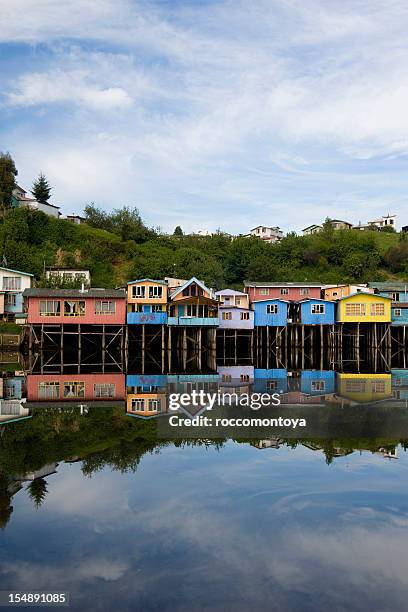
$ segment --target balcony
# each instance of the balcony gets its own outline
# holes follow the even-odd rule
[[[219,327],[219,317],[195,317],[181,316],[179,317],[168,317],[167,324],[170,326],[180,326],[199,327],[204,326]]]
[[[127,312],[127,324],[148,324],[163,325],[167,324],[167,312],[144,313],[146,312]]]

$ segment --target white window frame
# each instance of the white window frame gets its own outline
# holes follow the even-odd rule
[[[249,320],[250,318],[249,312],[241,312],[240,315],[240,319],[243,320]]]
[[[222,312],[222,320],[232,320],[232,312],[228,311],[226,312]]]
[[[394,309],[394,316],[397,317],[401,317],[402,315],[402,309],[398,308]]]
[[[280,294],[283,295],[288,295],[289,293],[289,288],[281,288],[280,290]]]
[[[144,285],[133,285],[132,288],[132,299],[145,299],[146,293],[146,286]]]
[[[21,277],[15,276],[13,276],[9,277],[5,276],[3,278],[3,290],[8,291],[21,291]]]
[[[61,316],[61,304],[60,300],[40,300],[39,305],[39,315],[42,316],[51,316],[56,317]],[[42,304],[45,304],[45,310],[42,310]],[[56,304],[57,306],[58,304],[58,311],[54,310]],[[49,306],[52,305],[51,307]]]
[[[278,314],[278,305],[276,304],[267,304],[266,307],[266,313],[269,314],[275,315]]]
[[[311,305],[311,314],[316,315],[324,315],[325,313],[325,304],[316,303]]]
[[[155,286],[149,286],[149,292],[148,290],[149,295],[149,299],[162,299],[163,295],[163,287],[158,285],[153,285]]]
[[[96,300],[95,303],[95,314],[98,315],[112,315],[116,314],[116,302],[113,300]],[[111,305],[114,307],[112,308],[108,308],[104,307],[107,305]]]

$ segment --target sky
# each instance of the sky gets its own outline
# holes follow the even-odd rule
[[[90,201],[107,211],[123,206],[136,206],[147,224],[171,232],[178,224],[186,231],[221,229],[230,233],[245,233],[257,225],[279,226],[285,231],[298,231],[329,216],[362,223],[388,213],[397,214],[397,225],[407,225],[408,178],[407,165],[408,141],[408,3],[404,0],[285,0],[146,0],[0,0],[0,151],[9,151],[17,163],[19,184],[28,190],[41,170],[54,188],[51,202],[60,206],[63,214],[80,213]]]

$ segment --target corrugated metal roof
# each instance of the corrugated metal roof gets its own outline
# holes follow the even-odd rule
[[[323,286],[321,283],[307,282],[249,282],[245,281],[244,284],[245,287],[271,287],[269,288],[278,287],[276,288],[283,287],[313,287],[320,288]]]
[[[369,282],[368,285],[370,288],[374,288],[380,291],[399,291],[401,292],[408,291],[408,282]]]
[[[125,290],[106,289],[92,289],[81,291],[81,289],[68,289],[46,288],[33,288],[27,289],[23,292],[23,297],[58,297],[63,298],[67,297],[84,298],[121,298],[125,299],[126,295]]]

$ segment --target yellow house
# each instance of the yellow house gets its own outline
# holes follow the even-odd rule
[[[391,374],[361,374],[337,373],[338,385],[338,395],[344,398],[360,403],[379,401],[390,398],[392,394],[391,380],[392,378]]]
[[[348,323],[387,323],[391,322],[391,299],[377,294],[361,293],[355,293],[338,300],[337,315],[337,322]]]
[[[167,283],[164,281],[146,278],[129,282],[127,285],[127,324],[158,324],[162,325],[167,323],[167,311],[168,289]]]
[[[128,414],[146,418],[150,418],[158,416],[167,412],[167,395],[164,393],[127,393],[127,399],[126,410]]]

